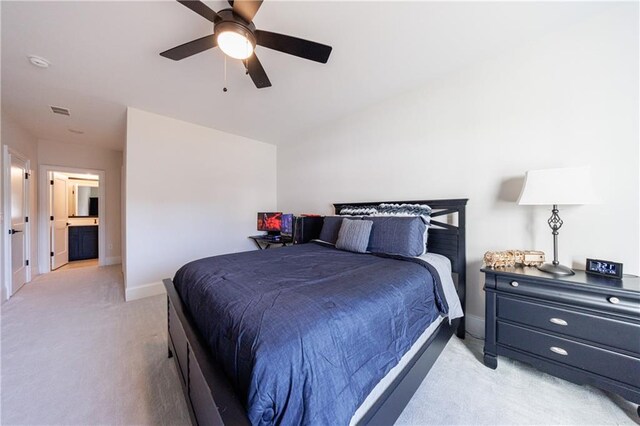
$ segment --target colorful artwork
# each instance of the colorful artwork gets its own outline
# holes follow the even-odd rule
[[[281,224],[281,231],[283,234],[287,234],[289,235],[293,234],[293,214],[284,214],[282,215]]]
[[[260,231],[280,231],[282,226],[282,212],[259,212],[258,215],[258,219],[257,223],[258,225],[257,229]]]

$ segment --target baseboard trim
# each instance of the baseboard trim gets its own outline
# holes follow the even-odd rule
[[[125,292],[125,301],[131,301],[163,294],[167,294],[163,283],[160,281],[130,288],[127,288]]]
[[[478,316],[472,315],[467,314],[465,322],[466,327],[466,331],[470,334],[476,337],[484,339],[485,333],[485,322],[484,318]]]
[[[38,265],[37,264],[32,266],[31,267],[31,280],[30,282],[34,280],[36,277],[40,275],[40,273]]]
[[[114,256],[110,257],[106,257],[104,265],[107,266],[112,265],[121,264],[122,262],[121,256]]]

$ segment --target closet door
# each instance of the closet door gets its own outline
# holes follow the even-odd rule
[[[11,173],[10,177],[11,191],[11,223],[9,231],[11,235],[10,239],[11,267],[12,278],[11,283],[11,296],[27,281],[27,260],[26,221],[27,212],[26,205],[26,188],[27,182],[26,178],[27,168],[25,161],[11,155]]]

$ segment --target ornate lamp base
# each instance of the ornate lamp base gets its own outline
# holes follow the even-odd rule
[[[558,238],[559,230],[563,224],[563,222],[559,215],[559,211],[557,205],[553,205],[551,217],[548,220],[548,224],[552,230],[554,255],[553,262],[544,264],[537,267],[539,270],[556,275],[563,276],[573,275],[576,273],[570,268],[559,264],[558,259]]]
[[[557,265],[550,263],[545,263],[545,264],[538,266],[537,269],[549,273],[556,275],[562,275],[566,276],[570,275],[574,275],[576,273],[572,269],[566,266],[558,264]]]

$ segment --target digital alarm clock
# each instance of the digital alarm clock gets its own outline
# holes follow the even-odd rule
[[[586,267],[585,272],[589,274],[603,276],[611,278],[622,279],[623,273],[623,264],[621,263],[604,260],[592,259],[586,258]]]

